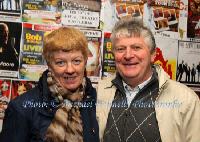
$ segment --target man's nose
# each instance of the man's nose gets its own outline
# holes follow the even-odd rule
[[[125,53],[124,57],[126,58],[124,59],[130,59],[131,58],[133,53],[132,52],[131,48],[129,47],[127,47]]]

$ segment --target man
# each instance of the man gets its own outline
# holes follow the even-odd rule
[[[4,23],[0,23],[0,29],[1,33],[0,31],[1,36],[0,37],[0,42],[1,40],[0,44],[7,44],[8,42],[8,37],[9,31],[8,26]]]
[[[178,65],[177,74],[177,79],[176,77],[177,81],[179,81],[180,82],[182,78],[182,76],[184,72],[184,61],[182,59],[182,62]]]
[[[148,0],[144,3],[143,14],[143,21],[145,25],[153,31],[155,30],[155,25],[156,27],[154,20],[153,8],[152,5],[154,2],[153,0]]]
[[[200,61],[199,64],[197,66],[198,78],[198,82],[200,82]]]
[[[101,141],[106,142],[162,142],[200,142],[200,137],[199,133],[200,127],[200,102],[197,95],[190,89],[184,85],[170,79],[169,77],[160,66],[153,65],[155,54],[155,40],[151,32],[148,28],[144,27],[142,22],[135,19],[124,19],[117,22],[112,32],[111,40],[112,42],[117,72],[115,77],[106,79],[99,81],[97,100],[97,117],[99,124],[99,132]]]
[[[194,83],[196,82],[195,79],[196,81],[195,77],[196,73],[196,69],[195,64],[192,65],[191,74],[191,82]]]
[[[190,74],[191,70],[189,65],[186,63],[185,64],[184,68],[186,75],[185,82],[188,83],[192,82],[190,80]]]
[[[0,60],[1,58],[0,63],[0,70],[10,70],[17,71],[18,67],[18,54],[14,47],[14,39],[12,43],[10,42],[9,37],[9,31],[8,26],[4,23],[0,23]]]

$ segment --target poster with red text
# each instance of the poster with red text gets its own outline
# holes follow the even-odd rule
[[[178,41],[175,39],[165,38],[157,37],[155,38],[156,44],[156,56],[154,62],[157,64],[161,65],[165,72],[169,75],[171,79],[176,80],[176,66],[177,62],[178,48]]]

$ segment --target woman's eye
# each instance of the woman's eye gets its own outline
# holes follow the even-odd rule
[[[63,61],[56,61],[56,63],[55,61],[56,65],[60,66],[64,66],[65,64],[65,62]]]
[[[78,65],[81,63],[81,60],[73,60],[73,64]]]

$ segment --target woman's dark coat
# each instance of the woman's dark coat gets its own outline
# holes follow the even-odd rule
[[[39,81],[38,85],[33,89],[18,97],[10,102],[6,111],[2,131],[0,134],[0,142],[44,142],[45,133],[52,120],[57,109],[58,102],[52,97],[47,85],[47,78],[46,76],[47,72],[44,72],[42,76]],[[96,118],[96,109],[95,105],[96,101],[96,90],[92,86],[90,81],[87,77],[86,82],[87,82],[86,89],[86,96],[84,97],[84,101],[80,110],[82,118],[83,124],[83,136],[84,142],[99,142],[99,137],[98,126]]]

